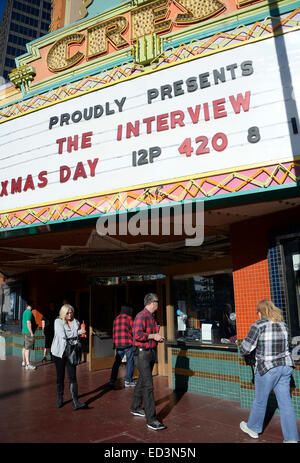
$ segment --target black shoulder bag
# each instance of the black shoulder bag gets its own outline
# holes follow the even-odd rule
[[[252,372],[252,382],[254,385],[254,367],[256,363],[256,357],[255,359],[256,349],[254,349],[254,350],[249,353],[251,354],[246,354],[244,357],[244,358],[246,365],[251,366]]]
[[[71,340],[67,338],[67,334],[66,337],[66,343],[67,341],[66,347],[64,352],[64,356],[67,357],[67,358],[69,362],[72,366],[76,366],[80,364],[81,360],[81,351],[82,351],[80,342],[78,336],[77,337],[77,343],[73,344],[69,341]],[[66,333],[65,329],[64,327],[65,335]],[[73,339],[75,338],[70,338]]]
[[[253,366],[255,366],[256,361],[255,357],[256,349],[254,349],[254,350],[250,352],[251,353],[245,355],[244,357],[246,365]]]

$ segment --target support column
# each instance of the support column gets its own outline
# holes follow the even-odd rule
[[[171,292],[171,286],[172,278],[169,274],[166,278],[166,307],[167,329],[167,340],[173,340],[175,335],[174,320],[174,306],[172,305]],[[172,348],[168,346],[168,386],[172,389]]]
[[[156,280],[156,290],[158,297],[159,301],[158,318],[160,325],[160,334],[166,338],[167,337],[166,330],[165,302],[164,291],[165,293],[165,285],[163,280]],[[167,376],[168,374],[167,370],[167,366],[165,355],[165,350],[166,348],[165,343],[158,343],[157,349],[158,357],[158,374],[162,376]]]

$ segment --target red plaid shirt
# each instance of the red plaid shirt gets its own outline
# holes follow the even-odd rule
[[[143,347],[147,349],[150,348],[155,348],[158,342],[152,339],[148,340],[148,335],[160,332],[159,331],[159,327],[156,321],[151,313],[145,308],[140,312],[138,313],[134,321],[133,330],[133,346]]]
[[[115,319],[113,325],[113,342],[114,348],[127,348],[133,345],[132,335],[133,321],[132,317],[126,314],[119,314]]]

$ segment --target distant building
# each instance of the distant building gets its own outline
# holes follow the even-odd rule
[[[51,0],[2,0],[0,10],[0,41],[1,45],[0,54],[0,76],[8,80],[8,75],[12,69],[16,67],[15,58],[23,54],[27,51],[26,44],[48,33],[51,20]]]

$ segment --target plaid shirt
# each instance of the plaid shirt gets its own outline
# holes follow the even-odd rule
[[[151,313],[145,308],[140,312],[138,313],[134,321],[133,330],[133,346],[143,347],[147,349],[150,348],[156,348],[158,342],[152,339],[148,340],[148,334],[154,334],[159,332],[159,327],[156,321]]]
[[[255,322],[251,327],[246,337],[242,342],[240,348],[240,353],[242,356],[248,354],[256,348],[256,368],[261,376],[265,374],[269,369],[279,366],[285,365],[295,367],[289,350],[288,333],[285,323],[281,322],[272,322],[266,319],[262,319]]]
[[[119,314],[115,319],[113,325],[113,347],[118,349],[119,348],[127,348],[132,346],[132,335],[133,321],[132,317],[126,314]]]

